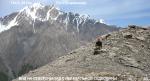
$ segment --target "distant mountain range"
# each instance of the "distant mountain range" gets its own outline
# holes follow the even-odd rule
[[[96,20],[92,19],[87,15],[81,15],[77,13],[67,12],[67,13],[60,10],[54,5],[44,6],[40,4],[37,3],[30,6],[24,8],[18,12],[15,12],[9,15],[0,18],[0,65],[1,63],[0,70],[0,76],[5,76],[5,75],[9,77],[9,79],[16,77],[28,72],[28,71],[39,67],[51,62],[57,58],[66,54],[71,51],[80,47],[81,46],[85,45],[90,42],[94,39],[99,35],[107,34],[108,33],[119,30],[119,28],[102,23]]]

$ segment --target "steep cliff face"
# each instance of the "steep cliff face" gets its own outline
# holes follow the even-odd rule
[[[108,35],[104,35],[102,36],[103,40],[103,46],[101,50],[98,50],[98,54],[94,55],[95,42],[89,44],[71,52],[67,55],[60,57],[56,60],[51,63],[47,64],[47,65],[33,71],[31,71],[27,74],[23,75],[22,77],[49,77],[86,77],[113,77],[117,77],[117,81],[144,81],[148,78],[144,78],[147,76],[149,77],[150,71],[150,62],[149,64],[150,58],[150,30],[146,28],[134,27],[130,27],[119,31],[120,32],[114,32]],[[18,81],[18,79],[14,80],[12,81]],[[33,81],[35,80],[30,80]]]
[[[40,4],[34,4],[32,5],[24,8],[18,12],[13,13],[7,16],[0,19],[0,24],[1,22],[0,29],[0,56],[7,62],[6,66],[7,64],[11,69],[10,71],[17,76],[27,72],[31,69],[33,69],[41,66],[53,61],[54,60],[59,57],[74,49],[76,49],[83,45],[84,45],[88,42],[92,41],[97,35],[101,35],[110,32],[119,30],[118,28],[112,27],[105,24],[99,22],[93,19],[90,19],[90,17],[86,15],[82,15],[71,13],[72,12],[67,13],[60,10],[53,5],[48,6],[44,6]]]

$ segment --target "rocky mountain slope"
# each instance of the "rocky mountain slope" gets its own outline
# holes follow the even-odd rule
[[[118,32],[114,32],[108,35],[103,35],[103,46],[101,50],[95,55],[93,54],[95,46],[95,42],[89,44],[78,49],[73,51],[67,55],[61,57],[51,63],[47,64],[47,65],[33,71],[31,71],[27,74],[23,75],[22,77],[72,77],[91,77],[95,76],[100,77],[116,77],[118,81],[150,81],[146,78],[144,77],[149,77],[150,71],[150,30],[145,28],[135,27],[131,26],[131,27],[123,29],[122,30]],[[33,81],[36,79],[25,80],[28,78],[25,78],[24,81]],[[15,80],[12,81],[21,81],[17,79]],[[81,81],[79,80],[74,80],[77,81]],[[94,81],[96,80],[92,80],[90,81]]]
[[[32,5],[24,8],[18,12],[13,13],[7,16],[0,18],[0,56],[2,59],[7,71],[5,73],[9,75],[13,75],[12,78],[18,76],[19,76],[31,70],[46,64],[67,53],[74,49],[76,49],[83,45],[87,44],[86,43],[91,41],[98,35],[106,34],[107,33],[118,30],[118,28],[114,27],[101,23],[96,20],[92,19],[87,15],[80,15],[76,13],[69,12],[67,13],[60,10],[54,5],[44,6],[40,4],[34,4]],[[4,70],[0,69],[0,72]]]

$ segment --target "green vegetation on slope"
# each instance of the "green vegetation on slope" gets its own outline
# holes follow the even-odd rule
[[[18,76],[20,76],[24,74],[29,72],[29,71],[34,69],[34,67],[33,66],[29,64],[24,64],[26,65],[23,65],[21,70],[19,71]]]

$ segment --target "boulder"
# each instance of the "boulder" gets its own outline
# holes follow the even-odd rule
[[[135,29],[136,27],[136,25],[128,25],[129,28]]]
[[[145,38],[143,37],[136,37],[136,39],[141,41],[145,41]]]
[[[134,36],[130,33],[124,33],[123,36],[125,38],[132,38]]]

